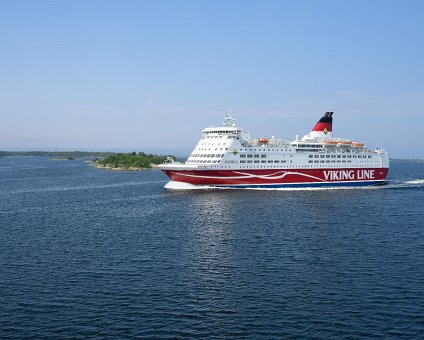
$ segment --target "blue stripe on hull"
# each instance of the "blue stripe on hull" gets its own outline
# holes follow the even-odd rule
[[[277,184],[266,185],[261,184],[233,185],[214,185],[218,187],[241,188],[309,188],[332,187],[356,187],[365,186],[382,185],[385,183],[383,179],[378,181],[366,181],[344,182],[333,182],[309,183]]]

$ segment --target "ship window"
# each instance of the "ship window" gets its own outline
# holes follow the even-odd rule
[[[321,159],[320,163],[324,163],[326,161],[322,160]]]
[[[346,155],[342,155],[342,158],[346,158]]]
[[[266,155],[265,154],[261,154],[261,158],[266,158]]]
[[[309,163],[313,163],[313,161],[311,160],[309,160]]]
[[[262,160],[261,163],[266,163],[266,161]]]
[[[240,158],[245,158],[247,156],[244,154],[240,154]]]
[[[330,155],[326,155],[326,158],[330,158]]]
[[[319,158],[319,155],[314,155],[314,158]]]
[[[330,163],[330,160],[326,160],[326,163]]]
[[[240,163],[246,163],[246,161],[242,160],[241,159]]]
[[[286,163],[286,161],[285,160],[281,160],[281,163]]]
[[[348,154],[347,158],[351,158],[353,156],[349,155]]]
[[[272,160],[268,160],[268,163],[273,163],[273,161]]]
[[[313,158],[313,155],[309,155],[309,158]]]
[[[274,163],[279,163],[279,160],[275,160]]]
[[[341,158],[341,155],[337,155],[337,158]]]
[[[261,156],[256,154],[255,153],[254,158],[259,158]]]
[[[252,163],[252,161],[250,160],[248,160],[247,163]]]
[[[320,155],[320,158],[325,158],[325,155]]]
[[[255,160],[254,163],[259,163],[259,160]]]
[[[331,155],[331,158],[336,158],[336,155]]]
[[[371,155],[368,155],[368,158],[371,158]]]
[[[252,154],[248,154],[247,157],[248,158],[253,158],[253,155]]]

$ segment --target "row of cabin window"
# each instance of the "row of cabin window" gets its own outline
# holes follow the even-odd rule
[[[240,158],[265,158],[268,156],[264,154],[258,155],[260,154],[240,154]]]
[[[369,155],[309,155],[309,158],[370,158],[373,156]]]
[[[254,149],[250,148],[242,149],[244,148],[240,149],[240,151],[248,151],[250,152],[255,151],[264,152],[269,151],[274,152],[272,151],[276,152],[283,151],[288,151],[288,149],[270,149],[260,148],[256,149],[256,148]]]
[[[196,146],[196,150],[210,150],[214,148],[197,148]],[[224,148],[224,146],[222,146],[221,148],[220,146],[219,150],[223,150]],[[216,149],[215,147],[215,151],[218,150],[218,146]],[[227,150],[228,150],[228,148],[228,147],[224,149]]]
[[[211,158],[215,157],[217,158],[221,158],[225,155],[223,154],[209,154],[211,155],[207,154],[193,154],[190,156],[195,158],[198,157],[204,157]]]
[[[260,160],[253,160],[255,161],[250,160],[244,161],[246,160],[241,160],[240,163],[286,163],[286,161],[284,160],[278,161],[280,160],[270,160],[266,161],[264,160],[258,161]]]
[[[328,160],[309,160],[309,163],[344,163],[348,162],[346,163],[350,163],[353,161],[349,160],[330,160],[332,161]]]
[[[298,145],[297,146],[297,147],[306,148],[322,148],[322,145],[310,145],[300,144]]]
[[[194,160],[190,161],[190,163],[218,163],[221,161],[219,160]]]

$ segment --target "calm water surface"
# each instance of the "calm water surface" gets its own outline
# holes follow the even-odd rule
[[[167,179],[160,171],[112,172],[92,169],[82,161],[57,161],[34,157],[7,157],[0,160],[0,338],[123,338],[144,337],[173,338],[345,338],[424,338],[424,163],[392,162],[389,185],[372,189],[293,191],[251,190],[203,190],[171,192],[164,189]]]

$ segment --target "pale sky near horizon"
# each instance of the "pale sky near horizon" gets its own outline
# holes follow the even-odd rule
[[[424,122],[424,1],[355,0],[335,1],[310,0],[276,1],[204,1],[128,1],[84,1],[0,0],[0,150],[117,150],[138,151],[163,150],[182,155],[187,154],[195,145],[203,128],[210,125],[220,125],[229,107],[236,113],[239,125],[256,136],[294,137],[305,135],[325,111],[335,111],[333,128],[335,135],[365,142],[370,148],[380,144],[395,158],[424,158],[424,150],[421,138]]]

